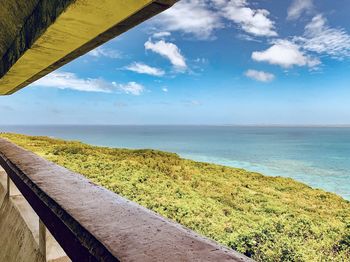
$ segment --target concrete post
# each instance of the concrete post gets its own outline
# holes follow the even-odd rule
[[[46,251],[46,228],[43,222],[39,218],[39,249],[44,258],[44,261],[47,261],[46,256],[47,258]]]
[[[10,195],[10,178],[8,174],[6,174],[7,178],[7,189],[6,198],[9,199]]]
[[[9,197],[13,197],[22,195],[22,194],[16,186],[9,176],[8,174],[7,177],[7,196]]]

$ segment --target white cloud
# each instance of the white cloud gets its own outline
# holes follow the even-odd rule
[[[298,45],[288,40],[276,40],[272,46],[267,49],[263,51],[257,51],[252,53],[252,59],[259,62],[266,62],[271,64],[278,65],[285,68],[290,68],[294,66],[303,66],[314,67],[320,64],[320,60],[307,55],[302,51]]]
[[[187,34],[191,34],[200,39],[207,39],[211,37],[213,32],[215,29],[223,27],[220,16],[217,12],[212,11],[208,6],[207,1],[201,0],[182,0],[177,3],[171,8],[159,15],[155,20],[156,24],[168,31],[179,31],[183,32]]]
[[[265,9],[253,9],[249,7],[246,0],[232,0],[228,1],[218,0],[214,0],[214,1],[224,17],[229,20],[233,21],[237,24],[246,32],[256,36],[277,36],[274,23],[269,17],[269,11]]]
[[[103,47],[100,46],[89,52],[87,54],[94,57],[106,57],[116,59],[121,58],[121,54],[120,52],[116,50],[110,49]]]
[[[286,68],[290,68],[294,66],[307,66],[316,70],[321,63],[320,59],[314,56],[326,55],[336,59],[343,59],[346,57],[350,57],[350,35],[342,28],[331,28],[328,24],[327,19],[321,14],[314,16],[311,22],[306,25],[303,36],[299,37],[295,37],[291,40],[280,39],[273,42],[273,45],[266,50],[252,53],[252,59],[261,62],[266,62]]]
[[[166,87],[162,88],[163,93],[164,92],[168,92],[168,88],[164,88]]]
[[[246,34],[237,34],[236,37],[237,39],[242,40],[248,41],[261,43],[262,41],[256,37]]]
[[[143,63],[135,62],[129,65],[130,66],[125,67],[125,69],[142,74],[146,74],[156,76],[162,76],[166,73],[161,69],[149,66]]]
[[[118,86],[118,89],[126,93],[126,94],[139,95],[144,92],[145,88],[143,87],[144,86],[135,82],[129,82],[125,84],[118,84],[114,82],[112,82],[113,86]]]
[[[288,14],[287,19],[290,20],[295,20],[299,18],[303,13],[309,11],[313,9],[313,0],[293,0],[293,1],[289,8],[288,9]]]
[[[267,72],[261,71],[259,71],[250,69],[245,72],[245,74],[246,76],[255,80],[262,82],[270,82],[274,80],[275,79],[275,75]]]
[[[177,70],[182,71],[186,71],[187,67],[186,61],[180,50],[175,44],[162,40],[155,42],[151,42],[153,41],[149,40],[144,44],[146,50],[150,50],[168,59]]]
[[[171,36],[171,33],[166,31],[161,31],[163,32],[158,32],[153,34],[152,37],[157,38],[163,38]]]
[[[327,20],[323,15],[319,14],[320,15],[315,16],[310,23],[306,25],[305,30],[303,37],[296,37],[295,41],[301,45],[305,50],[317,53],[322,54],[328,55],[334,58],[341,59],[345,57],[350,57],[350,35],[342,28],[332,28],[328,25]]]
[[[127,93],[125,94],[140,95],[144,91],[144,87],[141,85],[134,82],[130,82],[125,84],[119,84],[115,82],[108,82],[102,79],[96,79],[88,78],[84,79],[82,78],[78,78],[74,73],[66,72],[54,72],[40,79],[32,84],[33,86],[48,87],[62,89],[68,89],[80,91],[91,92],[101,92],[105,93],[120,92]]]
[[[173,7],[163,13],[156,18],[155,23],[160,27],[168,31],[180,31],[186,34],[191,34],[200,39],[211,39],[214,31],[225,26],[225,19],[233,22],[239,26],[243,31],[256,36],[277,36],[274,23],[269,17],[269,11],[265,9],[254,9],[248,6],[248,2],[245,0],[182,0]]]

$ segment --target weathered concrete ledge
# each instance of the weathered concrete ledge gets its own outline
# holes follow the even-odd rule
[[[0,261],[13,262],[24,261],[28,261],[45,262],[41,254],[38,249],[38,246],[33,235],[31,233],[19,211],[14,204],[10,199],[6,197],[6,187],[3,186],[1,179],[5,177],[1,172],[5,172],[0,168]]]
[[[67,262],[71,261],[50,233],[46,229],[45,236],[45,256],[41,253],[40,246],[40,233],[39,218],[29,204],[11,181],[8,181],[6,173],[0,166],[0,252],[0,261],[13,262]],[[8,182],[10,182],[10,192],[8,192]]]
[[[74,261],[208,261],[251,261],[239,253],[223,247],[214,242],[202,237],[178,224],[172,222],[149,210],[121,197],[106,189],[96,185],[82,176],[50,162],[3,139],[0,139],[0,163],[20,191],[70,258]]]
[[[11,94],[56,69],[116,36],[168,8],[178,0],[63,0],[59,1],[43,0],[3,0],[1,4],[0,15],[0,95]]]

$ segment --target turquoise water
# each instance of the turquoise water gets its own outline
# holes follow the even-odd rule
[[[271,127],[235,127],[225,126],[221,127],[207,126],[1,126],[0,131],[13,132],[34,135],[43,135],[66,139],[77,140],[96,145],[112,147],[137,148],[153,148],[177,153],[183,157],[201,161],[216,163],[231,166],[244,168],[248,170],[260,172],[266,175],[290,177],[316,188],[321,188],[338,194],[350,200],[350,128],[333,128]]]

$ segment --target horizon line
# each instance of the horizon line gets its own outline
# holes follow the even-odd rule
[[[28,127],[53,126],[104,126],[121,126],[119,127],[128,126],[172,126],[187,127],[185,126],[192,127],[202,127],[200,126],[207,127],[287,127],[291,128],[296,127],[316,127],[320,128],[325,127],[325,128],[329,127],[336,128],[350,128],[350,124],[0,124],[0,127],[19,127],[19,126],[23,127],[28,126]]]

